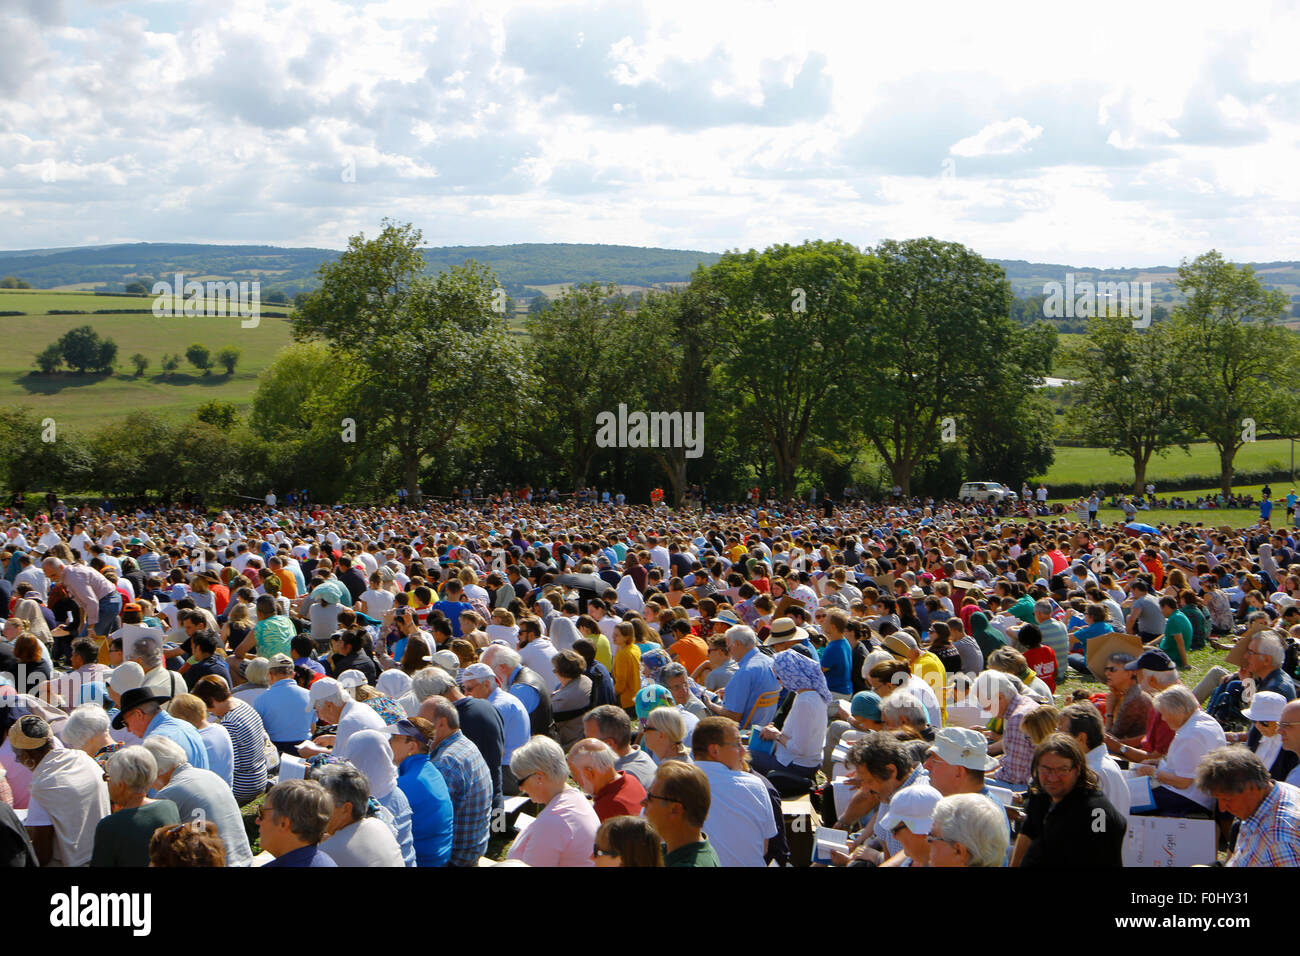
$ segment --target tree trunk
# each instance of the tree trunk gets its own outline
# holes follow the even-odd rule
[[[680,507],[684,498],[686,486],[686,461],[683,454],[679,453],[674,455],[655,454],[656,459],[667,476],[671,489],[671,496],[674,507]]]
[[[776,478],[780,496],[782,500],[787,500],[793,495],[794,487],[794,475],[796,468],[795,455],[786,449],[776,448]]]
[[[914,467],[909,463],[897,459],[889,464],[889,468],[891,475],[891,480],[902,489],[902,495],[907,497],[910,493],[910,478]]]
[[[1232,494],[1232,481],[1234,473],[1234,462],[1236,450],[1232,445],[1220,446],[1219,452],[1220,462],[1220,485],[1222,493],[1226,496]]]
[[[422,501],[422,493],[419,487],[419,453],[408,453],[403,456],[404,462],[405,487],[408,494],[408,501],[414,506],[419,506]]]
[[[1150,455],[1149,451],[1144,454],[1138,453],[1131,456],[1133,462],[1134,474],[1133,495],[1141,497],[1144,493],[1146,478],[1146,473]]]

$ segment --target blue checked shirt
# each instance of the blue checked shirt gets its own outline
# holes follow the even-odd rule
[[[1276,781],[1253,815],[1241,822],[1235,850],[1226,865],[1230,867],[1300,867],[1300,789]]]
[[[453,843],[449,866],[475,866],[488,847],[493,797],[493,787],[489,769],[477,747],[458,730],[433,749],[432,758],[434,765],[443,776],[448,788],[454,813]]]

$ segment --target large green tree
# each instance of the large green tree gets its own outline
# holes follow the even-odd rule
[[[1180,266],[1176,284],[1186,300],[1172,314],[1173,346],[1182,373],[1191,380],[1180,407],[1189,424],[1217,448],[1220,464],[1220,486],[1224,494],[1231,493],[1235,456],[1242,446],[1269,425],[1270,412],[1279,406],[1281,398],[1292,391],[1291,379],[1297,350],[1295,334],[1275,323],[1284,316],[1288,300],[1281,291],[1266,289],[1248,265],[1238,266],[1212,250]]]
[[[908,492],[912,474],[921,461],[937,453],[944,438],[943,418],[964,419],[968,434],[952,435],[992,463],[1004,459],[1012,449],[1007,445],[997,451],[982,430],[989,428],[1016,428],[1012,417],[1027,406],[1029,388],[1048,371],[1051,347],[1043,347],[1047,334],[1038,326],[1022,330],[1010,317],[1011,290],[1002,269],[960,244],[927,238],[903,241],[884,241],[872,251],[880,263],[880,280],[871,315],[870,357],[854,377],[858,390],[858,424],[887,467],[893,482]],[[1041,444],[1030,436],[1025,451]]]
[[[851,407],[853,377],[867,357],[867,324],[875,284],[876,262],[845,241],[810,241],[798,246],[779,245],[763,251],[727,252],[714,266],[698,271],[692,283],[707,287],[718,316],[717,336],[722,382],[730,401],[755,420],[773,456],[775,481],[783,498],[793,495],[797,472],[806,444],[844,428],[857,411]]]
[[[413,503],[420,503],[419,475],[423,462],[499,422],[515,410],[515,398],[528,378],[522,354],[503,317],[492,309],[499,284],[489,268],[473,262],[449,268],[431,280],[423,277],[425,263],[419,251],[422,234],[411,226],[386,221],[380,235],[372,241],[356,235],[340,258],[319,267],[321,286],[307,298],[291,320],[294,336],[300,341],[319,339],[331,344],[336,362],[347,367],[355,384],[336,412],[355,423],[355,441],[395,452]]]
[[[1192,436],[1183,415],[1195,383],[1182,356],[1175,350],[1172,328],[1168,322],[1154,322],[1148,329],[1135,329],[1130,318],[1100,316],[1089,319],[1086,338],[1065,350],[1064,361],[1078,380],[1079,403],[1069,412],[1070,426],[1090,444],[1130,458],[1133,465],[1133,494],[1141,494],[1146,483],[1147,468],[1153,455],[1164,455],[1175,445],[1185,449]]]

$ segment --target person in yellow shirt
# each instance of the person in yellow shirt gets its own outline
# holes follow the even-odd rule
[[[593,642],[596,649],[596,660],[604,666],[613,674],[613,651],[608,638],[601,631],[596,621],[588,615],[580,615],[574,622],[579,633]]]
[[[939,702],[941,718],[945,724],[947,719],[946,670],[943,664],[937,656],[921,648],[913,637],[905,631],[899,631],[884,637],[885,648],[897,658],[907,663],[913,676],[921,678],[934,692]]]
[[[636,645],[636,632],[631,622],[621,621],[615,627],[613,640],[615,650],[612,675],[620,704],[634,720],[637,719],[635,711],[636,696],[641,687],[641,651]]]

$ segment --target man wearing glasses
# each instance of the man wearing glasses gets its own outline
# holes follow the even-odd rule
[[[708,778],[702,770],[686,762],[673,760],[661,764],[642,802],[645,817],[664,841],[666,850],[665,866],[683,868],[722,866],[717,854],[702,831],[710,810],[711,796]]]
[[[1300,700],[1288,703],[1283,709],[1280,716],[1278,727],[1283,749],[1300,755]],[[1290,773],[1286,779],[1286,783],[1300,788],[1300,763]]]
[[[1128,823],[1103,794],[1096,773],[1088,767],[1085,752],[1077,740],[1065,734],[1053,733],[1037,747],[1033,760],[1029,795],[1025,802],[1025,818],[1013,849],[1011,866],[1084,867],[1122,867],[1122,848]]]

